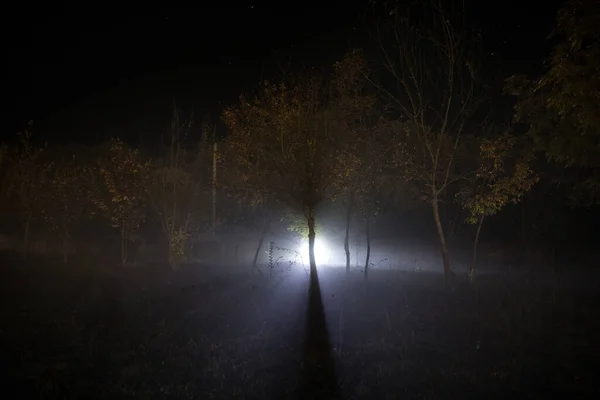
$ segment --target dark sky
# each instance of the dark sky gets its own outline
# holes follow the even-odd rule
[[[186,111],[194,110],[197,117],[209,111],[216,117],[221,106],[235,100],[242,90],[252,88],[290,58],[296,63],[329,64],[351,47],[361,43],[368,18],[368,0],[350,2],[279,2],[280,6],[249,1],[183,9],[165,8],[114,8],[105,3],[85,3],[85,7],[61,3],[48,10],[36,9],[6,14],[2,34],[8,67],[3,76],[3,94],[10,105],[2,110],[4,124],[3,136],[14,134],[31,118],[36,122],[35,134],[56,140],[75,139],[87,141],[116,136],[132,140],[151,138],[167,128],[173,99]],[[544,9],[535,1],[471,1],[466,6],[470,20],[482,30],[487,52],[508,73],[536,68],[549,51],[545,39],[552,27],[558,1],[547,1]]]

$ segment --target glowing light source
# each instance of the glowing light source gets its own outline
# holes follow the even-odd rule
[[[331,255],[331,251],[326,241],[321,238],[317,237],[315,240],[314,250],[315,256],[315,260],[318,266],[321,265],[327,265],[330,261]],[[300,254],[303,260],[307,264],[309,264],[309,244],[308,240],[303,240],[300,250]]]

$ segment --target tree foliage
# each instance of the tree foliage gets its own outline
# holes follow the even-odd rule
[[[525,151],[517,151],[517,138],[505,133],[495,137],[482,139],[479,148],[479,163],[476,173],[468,183],[467,188],[457,194],[468,214],[466,222],[470,224],[477,224],[473,249],[473,257],[468,277],[473,281],[477,255],[477,248],[483,223],[486,217],[495,215],[509,203],[517,204],[539,179],[529,165],[533,155],[527,147]]]
[[[3,178],[6,168],[6,156],[5,158],[8,149],[6,145],[7,144],[2,143],[0,146],[0,174]]]
[[[463,206],[468,211],[467,223],[474,224],[479,222],[481,218],[496,214],[509,203],[517,204],[538,180],[537,176],[532,170],[530,166],[531,153],[522,155],[516,154],[515,147],[518,143],[516,138],[508,134],[503,134],[495,138],[490,139],[486,138],[482,140],[480,147],[479,166],[475,175],[471,181],[469,189],[459,193]]]
[[[338,150],[335,154],[337,160],[334,171],[335,175],[333,182],[333,198],[344,202],[347,209],[356,206],[364,212],[373,198],[372,193],[377,186],[379,174],[386,160],[391,144],[383,134],[384,132],[377,129],[378,117],[376,109],[376,97],[368,91],[366,86],[370,73],[367,63],[361,51],[355,49],[342,60],[334,65],[335,71],[333,82],[334,93],[337,99],[335,105],[339,123],[339,137]]]
[[[240,160],[236,158],[234,149],[229,145],[230,141],[226,141],[220,144],[220,150],[218,154],[218,168],[220,172],[217,186],[219,191],[224,197],[228,204],[227,211],[229,215],[221,217],[235,224],[241,224],[255,230],[259,231],[263,230],[265,223],[273,216],[272,212],[278,208],[277,199],[269,196],[266,190],[259,186],[252,186],[250,176],[252,171],[246,169],[243,163],[238,163]]]
[[[185,169],[182,164],[177,165],[167,165],[156,168],[153,172],[150,193],[152,203],[163,232],[168,242],[169,258],[171,265],[175,270],[184,258],[187,241],[190,237],[195,207],[194,200],[197,194],[197,188],[190,172]]]
[[[8,147],[3,143],[0,146],[0,201],[5,201],[8,194],[7,182],[7,178],[6,174],[7,170],[6,156]]]
[[[306,220],[306,216],[294,210],[289,209],[285,209],[281,211],[279,221],[284,224],[285,227],[288,232],[291,232],[296,234],[303,238],[307,238],[309,234],[309,228]],[[320,233],[320,224],[315,220],[314,230],[317,235]]]
[[[138,229],[146,217],[146,209],[151,166],[149,161],[144,161],[141,156],[139,150],[128,147],[125,143],[118,139],[112,139],[109,144],[107,158],[98,160],[98,171],[102,184],[98,195],[92,197],[97,207],[108,219],[114,228],[118,228],[121,236],[121,259],[124,264],[127,258],[126,243]]]
[[[577,185],[578,200],[585,205],[600,204],[600,108],[600,74],[597,67],[600,62],[600,34],[597,28],[600,24],[600,4],[594,0],[570,0],[559,12],[554,36],[559,40],[548,62],[548,69],[539,77],[529,78],[517,75],[512,77],[507,81],[506,92],[516,96],[518,100],[515,109],[515,120],[528,126],[529,134],[534,140],[539,150],[543,151],[548,159],[569,166],[587,169],[588,173],[587,179]]]
[[[174,109],[170,130],[170,142],[163,157],[155,162],[150,176],[149,200],[167,242],[169,263],[176,270],[185,257],[191,235],[207,229],[210,219],[210,191],[207,178],[208,162],[211,158],[206,147],[201,145],[196,150],[189,150],[184,146],[193,125],[193,119],[183,119],[178,110]]]
[[[324,110],[321,103],[323,92],[322,83],[318,77],[309,77],[290,84],[283,83],[277,84],[265,82],[260,95],[252,100],[242,96],[237,106],[227,108],[223,114],[223,119],[230,130],[229,145],[235,161],[246,173],[243,179],[248,186],[276,199],[281,203],[295,209],[302,210],[305,204],[316,206],[322,199],[330,182],[327,178],[329,160],[327,156],[333,142],[331,114]]]
[[[23,231],[24,252],[27,256],[30,229],[33,223],[42,218],[44,210],[43,193],[40,189],[49,176],[52,164],[43,158],[44,149],[33,145],[31,132],[26,129],[23,133],[19,133],[19,142],[12,152],[8,152],[7,157],[6,185],[7,197],[11,209],[20,221]],[[30,121],[29,126],[33,126]]]
[[[74,155],[72,159],[54,164],[48,177],[40,187],[44,195],[43,201],[44,209],[44,218],[47,225],[63,241],[63,252],[64,262],[67,263],[71,247],[71,240],[76,229],[84,217],[91,213],[91,206],[89,196],[90,191],[89,184],[93,172],[81,164]]]
[[[238,104],[227,108],[223,114],[223,119],[230,131],[228,143],[232,160],[244,174],[245,184],[265,197],[274,199],[282,207],[304,215],[309,229],[309,252],[311,256],[311,273],[316,273],[313,248],[315,232],[315,209],[325,198],[332,184],[337,142],[336,137],[338,125],[331,107],[332,96],[326,81],[316,74],[307,74],[299,78],[277,84],[265,82],[258,96],[251,98],[242,95]]]

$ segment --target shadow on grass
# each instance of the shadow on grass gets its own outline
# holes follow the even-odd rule
[[[309,290],[306,326],[304,341],[300,394],[302,399],[339,399],[339,391],[335,371],[334,359],[329,337],[321,294],[318,273],[311,273]]]

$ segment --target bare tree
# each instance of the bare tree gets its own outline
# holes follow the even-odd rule
[[[450,185],[460,178],[455,163],[461,137],[471,117],[478,106],[478,60],[475,56],[476,42],[443,10],[441,1],[437,1],[430,6],[426,6],[413,10],[412,14],[396,5],[386,9],[386,21],[377,27],[380,60],[384,74],[379,83],[372,80],[391,107],[390,117],[396,120],[395,126],[398,143],[396,158],[401,178],[411,183],[422,199],[430,204],[440,244],[446,281],[452,272],[446,238],[440,212],[440,206]]]
[[[165,154],[161,162],[157,162],[153,173],[152,182],[149,195],[151,204],[160,224],[167,243],[169,265],[176,270],[184,257],[187,244],[193,230],[205,225],[199,221],[206,215],[209,208],[207,203],[200,200],[210,193],[202,188],[196,173],[199,163],[198,159],[202,152],[191,152],[184,147],[192,126],[192,119],[183,120],[178,110],[174,108],[170,129],[170,141]]]

